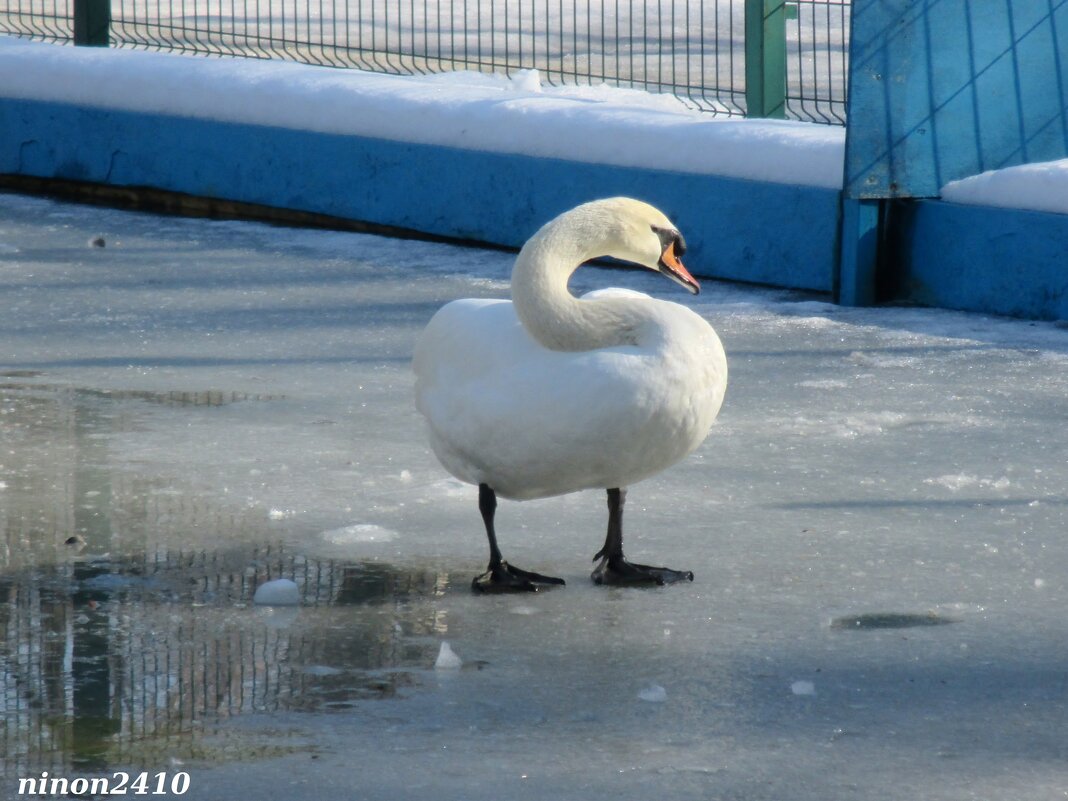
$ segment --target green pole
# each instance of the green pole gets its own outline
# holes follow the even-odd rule
[[[784,118],[786,98],[786,57],[785,34],[786,0],[745,0],[745,72],[747,117]]]
[[[110,43],[110,0],[74,0],[74,41],[75,45],[98,46],[108,47]]]

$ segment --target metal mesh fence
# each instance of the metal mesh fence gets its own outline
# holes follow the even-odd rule
[[[73,40],[73,0],[0,0],[0,33],[5,33],[47,40],[66,42]]]
[[[848,64],[849,32],[851,0],[795,0],[796,18],[787,22],[787,108],[790,116],[800,119],[829,123],[844,123]]]
[[[462,69],[510,74],[536,68],[545,82],[554,85],[606,84],[675,95],[692,107],[724,114],[745,114],[745,0],[113,0],[111,34],[114,45],[221,55],[287,59],[327,66],[348,67],[395,74],[420,74]],[[787,115],[798,119],[844,123],[850,0],[791,0],[787,4]],[[55,40],[69,39],[72,0],[0,0],[0,31]]]

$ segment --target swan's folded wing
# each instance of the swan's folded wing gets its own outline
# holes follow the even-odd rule
[[[663,403],[642,365],[646,358],[621,348],[585,354],[561,353],[533,347],[525,358],[462,383],[443,382],[421,396],[421,409],[430,423],[436,452],[449,471],[471,482],[489,481],[505,497],[538,497],[589,486],[603,486],[619,469],[621,448],[627,459],[643,447],[636,439]]]
[[[426,405],[436,395],[442,393],[451,394],[458,388],[468,387],[482,376],[498,374],[516,363],[529,360],[539,348],[522,328],[510,301],[491,299],[463,299],[448,303],[435,314],[416,342],[413,358],[413,370],[416,376],[416,392],[417,406],[422,413],[433,420]]]

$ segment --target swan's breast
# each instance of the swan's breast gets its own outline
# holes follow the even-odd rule
[[[511,303],[504,301],[459,301],[446,305],[433,319],[416,346],[417,405],[430,424],[432,447],[446,469],[470,483],[488,482],[502,497],[535,498],[592,488],[627,486],[661,470],[689,454],[704,440],[722,402],[727,365],[717,336],[707,322],[683,306],[649,300],[657,306],[655,331],[648,332],[642,344],[578,352],[553,352],[534,342],[519,323]]]

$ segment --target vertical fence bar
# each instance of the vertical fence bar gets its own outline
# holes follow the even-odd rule
[[[747,117],[784,118],[786,91],[785,0],[745,0],[745,70]]]
[[[75,45],[108,47],[110,43],[110,31],[111,17],[110,0],[74,0],[74,21],[73,28]]]

